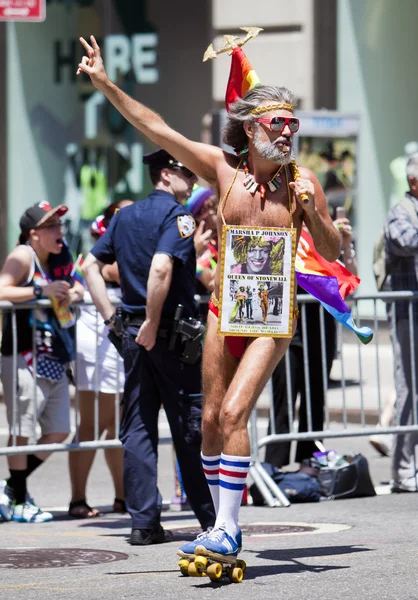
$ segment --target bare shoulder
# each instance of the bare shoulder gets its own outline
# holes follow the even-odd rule
[[[241,157],[232,154],[227,152],[223,151],[224,159],[225,163],[231,167],[236,168],[240,162],[241,161]]]
[[[298,168],[301,178],[310,180],[314,183],[318,182],[318,180],[315,174],[311,169],[304,167],[300,166]]]
[[[220,162],[220,166],[223,171],[225,171],[236,170],[241,161],[241,157],[235,155],[224,151],[222,151],[223,155],[222,159]]]
[[[0,285],[4,284],[11,285],[18,285],[28,277],[31,268],[32,258],[30,249],[22,246],[18,246],[8,255],[0,273]]]
[[[222,159],[218,162],[216,187],[219,194],[222,195],[226,190],[230,184],[237,168],[240,163],[240,157],[230,153],[222,151]]]
[[[22,265],[26,265],[30,266],[32,262],[32,253],[29,247],[21,245],[19,245],[11,251],[6,260],[6,262],[12,260],[21,263]]]

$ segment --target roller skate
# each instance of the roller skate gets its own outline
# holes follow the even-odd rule
[[[242,581],[246,567],[245,561],[237,558],[242,546],[242,535],[240,530],[235,541],[224,529],[217,529],[210,532],[205,532],[192,543],[184,545],[177,553],[182,557],[179,563],[181,573],[186,576],[201,577],[208,576],[212,582],[220,581],[223,577],[227,577],[231,582],[238,583]],[[194,553],[184,552],[184,550],[191,550],[194,545]]]
[[[213,527],[209,527],[207,530],[199,534],[196,539],[183,545],[177,552],[177,555],[182,559],[179,562],[180,569],[183,575],[187,575],[187,569],[190,562],[194,561],[195,556],[194,551],[197,545],[201,545],[208,536],[213,529]],[[183,560],[186,561],[183,564]]]

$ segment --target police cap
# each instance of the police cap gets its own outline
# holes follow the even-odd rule
[[[180,162],[173,158],[166,150],[160,148],[152,152],[147,154],[143,156],[143,164],[147,165],[151,168],[158,169],[177,167],[184,166]]]

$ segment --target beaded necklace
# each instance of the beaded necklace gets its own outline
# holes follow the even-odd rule
[[[283,165],[280,165],[278,169],[270,180],[265,184],[260,184],[256,182],[253,175],[249,173],[248,161],[245,157],[243,160],[243,167],[245,176],[243,182],[244,187],[251,193],[254,194],[259,190],[261,199],[265,199],[266,189],[266,184],[269,188],[270,191],[273,192],[280,188],[281,182],[280,172],[283,168]]]

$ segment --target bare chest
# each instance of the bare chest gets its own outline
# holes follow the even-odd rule
[[[261,199],[259,192],[252,194],[247,191],[242,183],[243,177],[240,172],[227,197],[227,189],[222,190],[219,216],[222,222],[222,218],[221,211],[227,225],[235,225],[259,227],[289,227],[293,226],[299,229],[301,222],[301,214],[291,190],[284,181],[279,189],[274,192],[267,191],[265,198]]]

